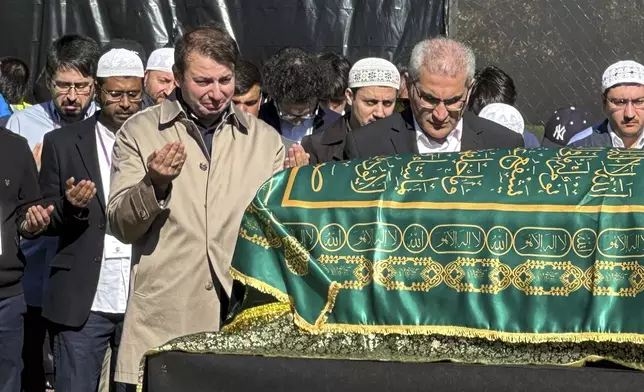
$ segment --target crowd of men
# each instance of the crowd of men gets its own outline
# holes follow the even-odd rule
[[[476,70],[475,55],[466,45],[446,38],[427,39],[415,45],[408,65],[397,66],[382,58],[364,58],[353,63],[336,53],[313,54],[298,48],[286,47],[267,60],[261,70],[242,58],[236,43],[223,27],[197,27],[179,38],[173,48],[160,48],[147,57],[138,43],[118,39],[102,48],[90,38],[67,34],[52,43],[41,80],[50,99],[32,106],[27,105],[29,70],[19,58],[0,58],[0,168],[5,187],[1,194],[0,295],[0,392],[44,391],[47,381],[44,374],[53,372],[56,392],[97,391],[101,381],[109,390],[130,391],[139,380],[139,364],[145,352],[181,335],[218,330],[226,313],[233,280],[228,272],[243,212],[263,183],[277,172],[296,166],[384,155],[497,149],[574,146],[636,148],[644,147],[644,66],[632,61],[620,61],[605,70],[599,95],[607,117],[596,125],[582,109],[573,107],[558,108],[546,123],[544,140],[537,141],[514,106],[518,94],[510,76],[493,65]],[[53,347],[53,370],[43,365],[42,345]]]

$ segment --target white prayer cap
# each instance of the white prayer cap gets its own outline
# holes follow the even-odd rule
[[[103,55],[99,60],[97,70],[97,77],[102,78],[124,76],[143,77],[144,73],[143,64],[140,58],[136,52],[125,49],[112,49]]]
[[[604,73],[602,79],[602,91],[605,92],[609,89],[617,85],[629,83],[644,85],[644,66],[634,61],[620,61],[608,67]]]
[[[156,50],[152,52],[147,62],[146,71],[154,71],[173,72],[174,58],[174,48],[162,48]]]
[[[501,103],[493,103],[486,106],[480,111],[479,116],[480,117],[487,119],[503,126],[521,135],[524,133],[524,119],[518,110],[512,106]]]
[[[382,58],[365,58],[356,62],[351,69],[349,75],[349,88],[355,88],[373,86],[392,87],[398,90],[400,87],[400,73],[394,64]]]

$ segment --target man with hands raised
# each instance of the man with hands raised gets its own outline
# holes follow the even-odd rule
[[[102,366],[108,346],[112,351],[111,382],[122,331],[129,291],[132,255],[130,246],[121,242],[111,234],[107,221],[112,160],[112,152],[119,128],[131,117],[140,111],[143,99],[143,64],[137,53],[124,49],[112,49],[99,58],[96,81],[97,101],[100,110],[90,119],[48,133],[44,138],[40,182],[44,199],[54,202],[55,208],[47,235],[60,236],[58,251],[51,263],[50,280],[43,301],[43,315],[51,322],[59,353],[55,356],[56,378],[55,389],[60,392],[96,391]],[[124,391],[127,387],[120,383],[109,390]]]
[[[112,232],[120,240],[133,246],[132,290],[125,319],[122,342],[118,357],[116,380],[130,384],[138,383],[140,360],[146,351],[177,337],[205,331],[218,331],[221,318],[227,311],[227,300],[233,286],[229,270],[243,213],[262,184],[275,173],[283,170],[285,155],[280,136],[267,124],[242,112],[232,104],[235,82],[235,68],[239,55],[237,44],[223,27],[200,27],[183,35],[175,45],[175,62],[176,100],[167,100],[134,116],[126,122],[118,133],[114,150],[108,218]]]

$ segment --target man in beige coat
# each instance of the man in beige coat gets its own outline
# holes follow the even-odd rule
[[[275,173],[283,169],[285,154],[279,135],[267,124],[238,110],[230,103],[234,92],[234,65],[239,54],[236,43],[222,28],[202,26],[183,36],[176,45],[175,54],[176,101],[169,100],[136,115],[126,122],[118,134],[113,155],[112,178],[108,217],[113,236],[124,242],[133,244],[133,269],[130,295],[116,371],[116,381],[133,384],[138,382],[140,360],[146,351],[177,337],[200,332],[218,330],[232,286],[229,269],[243,212],[261,185]]]

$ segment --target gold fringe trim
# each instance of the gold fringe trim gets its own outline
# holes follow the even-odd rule
[[[291,303],[288,295],[280,290],[270,285],[255,278],[245,275],[237,270],[231,266],[230,272],[233,278],[239,281],[245,285],[252,287],[256,289],[265,294],[271,295],[280,301],[286,303]]]
[[[221,331],[227,333],[233,333],[249,329],[256,323],[262,322],[267,323],[290,312],[291,308],[288,303],[278,302],[258,306],[241,311],[230,324],[226,325]]]
[[[316,333],[342,333],[375,334],[428,335],[439,335],[452,337],[473,338],[492,340],[498,340],[509,343],[566,343],[601,342],[644,344],[644,334],[632,333],[612,333],[590,332],[560,333],[541,333],[507,332],[456,326],[395,326],[335,324],[323,324],[319,329],[309,324]]]
[[[293,299],[279,290],[257,279],[244,275],[231,267],[231,273],[235,279],[262,292],[273,296],[283,303],[289,303],[293,315],[295,324],[303,330],[311,334],[330,333],[378,334],[425,335],[439,335],[452,337],[473,338],[492,340],[498,340],[509,343],[563,343],[604,342],[644,344],[644,334],[634,333],[613,333],[591,332],[556,333],[508,332],[457,326],[394,325],[362,325],[327,323],[328,315],[333,308],[340,286],[337,282],[332,282],[328,294],[328,301],[320,315],[313,324],[304,319],[297,311]]]

